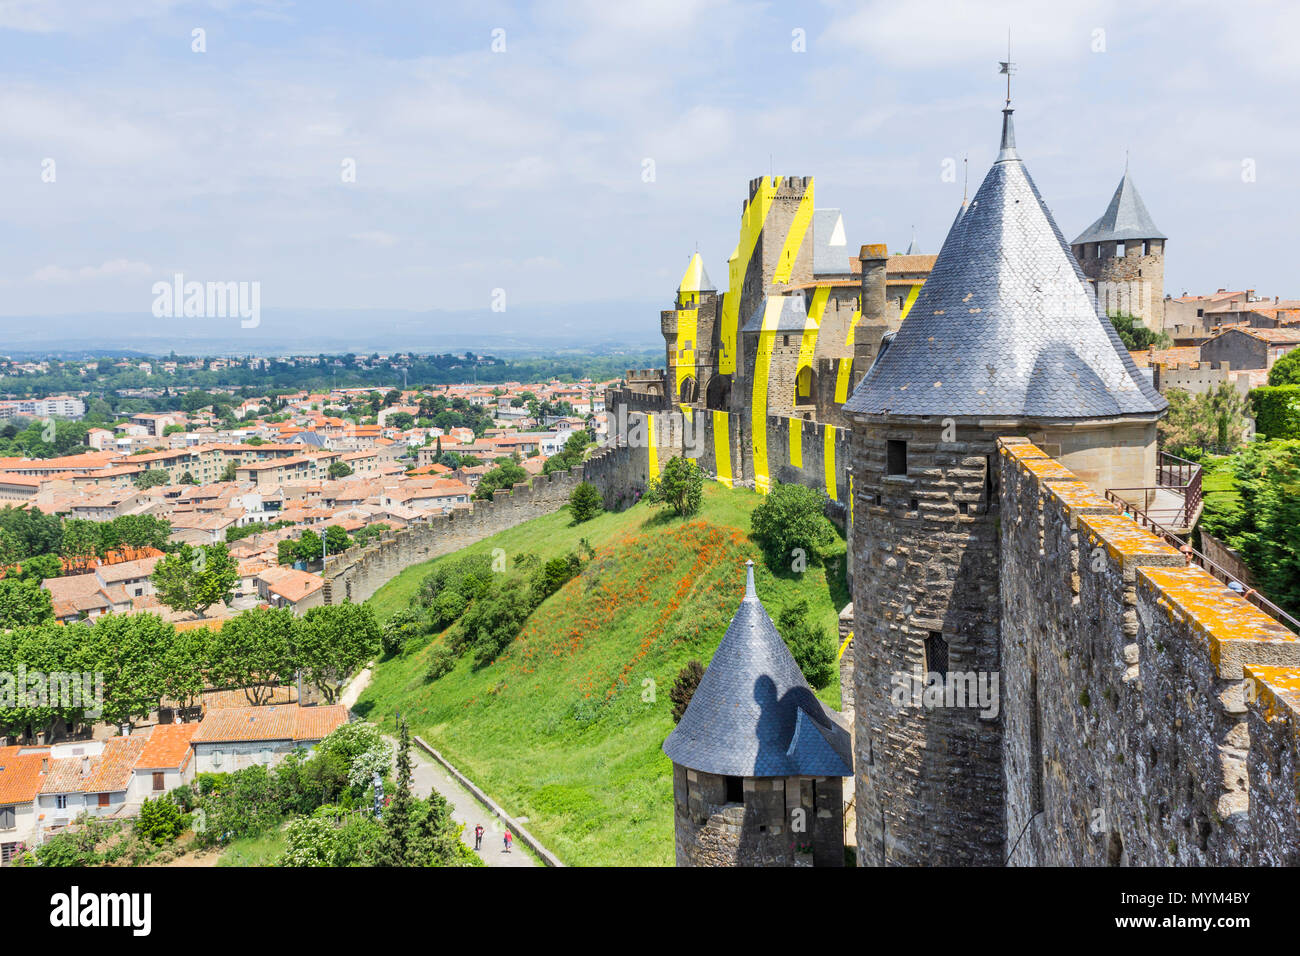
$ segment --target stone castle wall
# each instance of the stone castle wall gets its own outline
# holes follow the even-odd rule
[[[407,567],[449,554],[503,530],[556,511],[565,506],[572,491],[585,479],[596,485],[611,508],[621,492],[629,494],[636,484],[635,448],[604,449],[579,468],[533,477],[531,485],[519,483],[511,491],[497,490],[492,501],[475,501],[472,511],[430,516],[428,522],[385,534],[376,542],[342,552],[326,571],[320,604],[337,604],[349,600],[356,603],[369,599],[378,589]]]
[[[1300,859],[1300,640],[1143,529],[1023,438],[1000,441],[1000,579],[1002,614],[1002,715],[1009,863],[1016,865],[1296,865]]]

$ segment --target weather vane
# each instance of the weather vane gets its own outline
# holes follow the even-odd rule
[[[1015,69],[1015,65],[1011,60],[1011,48],[1010,29],[1008,29],[1008,59],[1005,61],[999,61],[1000,68],[999,73],[1007,75],[1006,107],[1010,109],[1011,76]]]

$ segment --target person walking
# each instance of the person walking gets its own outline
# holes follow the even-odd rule
[[[510,852],[512,843],[512,835],[508,828],[506,829],[504,835],[504,852]]]
[[[480,851],[484,832],[484,828],[481,824],[477,824],[474,831],[475,839],[475,843],[474,847],[475,851]]]

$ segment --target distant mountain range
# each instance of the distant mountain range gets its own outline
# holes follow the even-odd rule
[[[498,314],[486,309],[461,311],[264,309],[257,328],[242,328],[238,318],[156,318],[148,313],[89,313],[61,315],[0,316],[0,353],[17,357],[35,354],[58,354],[66,357],[132,354],[267,354],[366,353],[374,351],[459,352],[470,350],[498,354],[579,350],[585,353],[618,353],[662,346],[655,303],[626,301],[514,307]]]

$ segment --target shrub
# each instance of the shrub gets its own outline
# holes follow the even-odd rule
[[[548,597],[556,592],[581,571],[582,563],[581,558],[574,552],[570,552],[567,556],[550,559],[546,563],[536,570],[530,584],[532,605],[536,606]]]
[[[824,492],[801,485],[777,483],[763,502],[751,514],[752,536],[763,550],[769,569],[789,567],[801,551],[806,562],[818,562],[837,536],[834,527],[824,513],[826,496]]]
[[[824,627],[811,623],[807,600],[801,600],[781,610],[778,620],[778,629],[809,684],[815,689],[820,690],[832,683],[836,674],[837,660],[837,646],[835,640]]]
[[[651,478],[645,498],[648,502],[670,506],[678,516],[686,517],[697,513],[702,505],[704,474],[697,461],[681,456],[670,458],[657,478]]]
[[[1270,440],[1300,438],[1300,383],[1256,388],[1250,392],[1249,400],[1256,419],[1256,432]]]
[[[691,660],[678,674],[671,687],[669,695],[672,706],[672,718],[675,724],[680,722],[699,683],[703,676],[705,669],[699,660]]]
[[[449,673],[454,669],[456,661],[456,655],[449,649],[445,647],[436,647],[430,655],[429,663],[425,676],[425,682],[434,682]]]
[[[571,516],[575,523],[582,523],[595,517],[604,511],[604,504],[600,493],[592,483],[584,481],[577,486],[571,494],[569,502]]]
[[[182,811],[173,800],[165,796],[155,799],[147,799],[142,803],[135,824],[136,831],[141,839],[156,846],[161,846],[174,840],[184,827]]]

